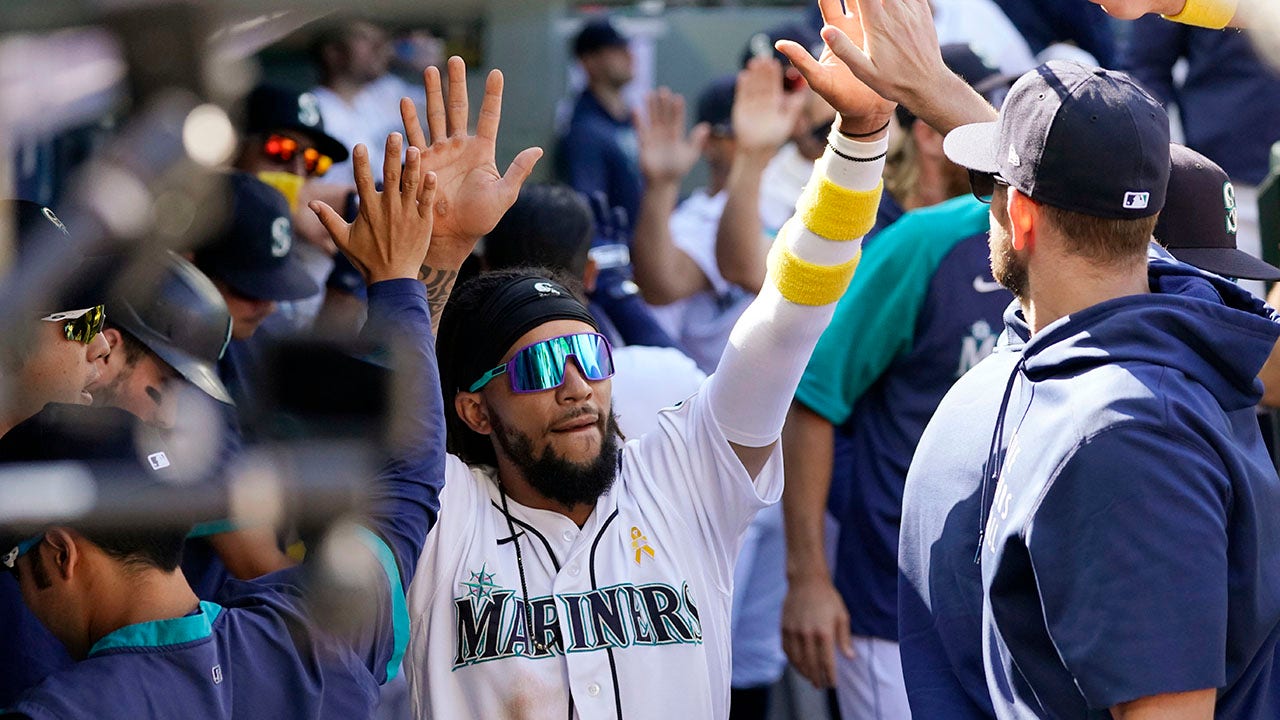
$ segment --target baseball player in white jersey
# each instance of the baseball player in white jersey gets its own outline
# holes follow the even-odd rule
[[[657,718],[726,718],[729,712],[731,575],[744,532],[756,511],[780,499],[783,471],[777,442],[785,414],[808,357],[856,267],[861,238],[872,225],[879,200],[887,121],[894,107],[855,80],[844,65],[827,53],[800,65],[810,82],[841,114],[795,215],[775,241],[766,286],[739,320],[717,371],[687,402],[662,412],[658,430],[621,445],[611,411],[612,354],[589,312],[565,286],[535,270],[484,274],[457,288],[441,320],[438,345],[451,452],[438,525],[430,536],[409,594],[410,640],[405,659],[415,713],[424,718]]]

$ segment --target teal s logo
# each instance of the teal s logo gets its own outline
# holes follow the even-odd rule
[[[1232,235],[1236,235],[1238,228],[1238,218],[1236,196],[1233,184],[1229,180],[1223,184],[1223,194],[1224,208],[1226,212],[1226,231]]]

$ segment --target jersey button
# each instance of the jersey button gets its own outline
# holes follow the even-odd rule
[[[570,575],[575,577],[579,575],[581,571],[580,565],[574,564],[568,568],[568,572]]]
[[[594,697],[598,696],[600,694],[601,688],[599,684],[592,682],[587,685],[587,692],[589,696]]]
[[[574,541],[578,533],[567,529],[561,534],[565,542],[570,542]]]

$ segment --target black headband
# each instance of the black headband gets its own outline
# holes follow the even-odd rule
[[[459,353],[458,376],[453,380],[463,390],[497,364],[516,341],[530,330],[549,321],[563,319],[578,320],[598,329],[595,319],[584,305],[568,290],[559,284],[544,277],[527,276],[516,278],[497,288],[471,319],[458,324],[453,351]]]

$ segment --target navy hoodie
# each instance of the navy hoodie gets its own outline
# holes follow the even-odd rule
[[[1252,510],[1280,497],[1252,415],[1257,393],[1253,378],[1279,332],[1271,310],[1231,283],[1178,263],[1152,260],[1149,271],[1153,291],[1177,297],[1144,296],[1105,303],[1047,328],[1032,344],[1025,371],[1015,376],[1029,332],[1014,304],[1006,315],[1007,330],[998,350],[959,381],[941,404],[920,442],[906,485],[900,552],[900,649],[913,715],[934,718],[988,718],[996,715],[983,670],[983,646],[988,643],[1000,689],[995,702],[1002,715],[1083,717],[1089,705],[1103,718],[1108,704],[1175,689],[1221,686],[1220,717],[1273,717],[1277,711],[1266,694],[1279,606],[1273,593],[1280,565],[1256,554],[1276,532],[1275,523]],[[1240,488],[1226,516],[1221,492],[1216,502],[1163,501],[1162,473],[1212,452],[1193,435],[1202,427],[1234,465],[1208,485]],[[1007,495],[1008,506],[977,565],[980,529],[996,487],[986,469],[999,470],[1004,448],[1017,429],[1021,448],[1013,462],[1021,490]],[[1214,505],[1220,509],[1216,560],[1173,550],[1193,521]],[[1161,413],[1151,387],[1168,403],[1159,448],[1133,444],[1117,450],[1110,443]],[[983,627],[983,571],[993,578],[1001,568],[994,617],[1004,625]],[[1140,522],[1097,521],[1119,508]],[[1100,441],[1101,456],[1079,448],[1084,437]],[[1187,666],[1215,665],[1220,671],[1190,676]],[[1009,407],[1003,434],[996,426],[1003,402]],[[1233,571],[1251,556],[1258,560],[1251,572]],[[1080,474],[1073,465],[1094,457],[1093,465]],[[1199,607],[1205,593],[1217,593],[1212,606]],[[1179,658],[1172,651],[1179,640],[1185,645]],[[1029,692],[1028,679],[1036,680],[1037,696]],[[1168,554],[1183,565],[1172,570]]]

